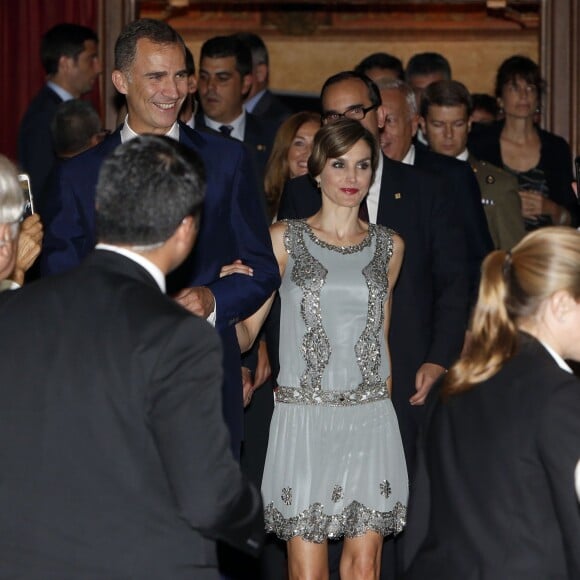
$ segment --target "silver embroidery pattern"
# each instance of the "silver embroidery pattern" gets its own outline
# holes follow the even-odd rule
[[[307,329],[302,344],[302,353],[306,363],[306,369],[300,380],[300,388],[280,385],[275,395],[277,403],[309,404],[333,406],[348,406],[374,402],[388,398],[388,389],[379,374],[381,351],[379,336],[382,331],[384,301],[388,291],[388,284],[386,276],[388,263],[393,253],[392,231],[370,223],[368,236],[357,245],[343,247],[333,246],[318,239],[304,220],[289,221],[284,237],[286,251],[292,256],[294,263],[291,275],[294,283],[302,289],[301,314]],[[360,251],[371,244],[373,237],[377,240],[373,258],[363,271],[369,292],[369,301],[366,326],[355,347],[356,356],[363,379],[362,383],[355,389],[341,392],[323,391],[321,384],[322,375],[331,355],[330,343],[322,324],[320,308],[320,293],[328,271],[309,253],[304,241],[305,233],[317,245],[346,255]]]
[[[291,276],[292,281],[302,290],[301,315],[305,323],[306,331],[302,341],[302,355],[307,363],[306,368],[300,380],[300,384],[303,389],[318,391],[321,389],[321,378],[330,358],[331,350],[329,339],[323,327],[320,306],[320,291],[324,284],[328,272],[325,267],[309,253],[304,242],[304,231],[309,230],[309,226],[303,221],[293,221],[288,223],[284,239],[286,248],[294,260]]]
[[[379,487],[380,491],[380,494],[387,498],[391,495],[391,487],[389,482],[386,479],[381,482]]]
[[[290,487],[283,487],[281,495],[281,499],[285,505],[290,505],[292,504],[292,488]]]
[[[275,399],[277,403],[288,403],[331,406],[336,407],[344,407],[374,402],[388,398],[389,396],[387,387],[384,381],[371,385],[365,385],[364,388],[358,388],[354,390],[333,392],[334,391],[323,391],[320,386],[317,390],[307,390],[299,388],[279,386],[275,393]]]
[[[380,341],[384,320],[384,304],[389,290],[387,277],[388,265],[393,253],[393,244],[392,233],[388,229],[369,224],[369,230],[376,238],[376,247],[372,260],[362,271],[369,291],[367,319],[366,325],[355,346],[356,359],[362,375],[362,382],[361,387],[366,384],[375,384],[380,382],[379,370],[381,361],[381,345]]]
[[[265,507],[265,523],[266,531],[274,533],[283,540],[289,540],[297,535],[308,541],[320,543],[328,538],[353,537],[361,536],[369,531],[374,531],[384,536],[401,532],[406,524],[406,507],[399,502],[388,513],[370,509],[355,500],[338,515],[326,515],[323,511],[323,504],[315,503],[295,517],[285,518],[280,511],[275,508],[272,502]]]
[[[331,496],[331,500],[335,503],[336,503],[343,499],[344,493],[343,494],[343,489],[341,485],[336,484],[333,489]]]

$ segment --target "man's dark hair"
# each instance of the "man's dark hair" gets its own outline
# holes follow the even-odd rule
[[[55,75],[58,71],[58,66],[60,57],[65,56],[76,60],[79,54],[85,49],[84,42],[88,40],[98,43],[98,37],[94,31],[87,27],[75,24],[67,23],[61,23],[48,30],[44,35],[41,42],[40,55],[43,67],[47,75]]]
[[[241,78],[252,73],[252,55],[249,47],[234,35],[229,36],[218,36],[208,39],[202,46],[200,56],[200,63],[203,58],[218,58],[235,57],[236,63],[235,67]]]
[[[492,96],[488,94],[482,93],[474,93],[471,95],[473,107],[473,110],[480,109],[485,111],[491,114],[495,118],[497,118],[499,114],[499,107],[496,99]]]
[[[362,73],[354,71],[343,71],[328,78],[325,82],[321,90],[320,99],[322,101],[326,90],[331,86],[346,80],[356,79],[364,83],[367,88],[370,102],[374,106],[380,106],[382,101],[379,90],[375,83],[368,77]]]
[[[91,139],[101,131],[101,120],[97,112],[89,102],[78,99],[73,99],[59,104],[50,126],[56,154],[60,157],[71,157],[88,148]]]
[[[135,138],[119,146],[104,162],[100,171],[96,193],[96,220],[98,240],[112,244],[144,247],[162,243],[169,239],[186,216],[199,216],[205,192],[205,170],[201,159],[197,153],[174,140],[162,136],[144,135]]]
[[[260,64],[269,65],[269,57],[266,45],[260,36],[251,32],[239,32],[233,35],[248,47],[251,52],[253,68]]]
[[[509,84],[516,82],[519,78],[523,79],[526,83],[536,88],[539,100],[546,87],[546,82],[542,79],[540,68],[533,60],[525,56],[515,55],[503,61],[497,72],[495,88],[495,96],[501,98],[504,87]]]
[[[185,49],[185,63],[188,77],[195,74],[195,64],[193,55],[190,49],[186,46]]]
[[[402,61],[398,58],[385,52],[377,52],[366,57],[356,66],[354,70],[365,75],[370,70],[376,68],[393,71],[398,79],[404,80],[404,71]]]
[[[446,58],[441,54],[433,52],[416,53],[411,57],[407,64],[405,76],[408,83],[414,76],[421,75],[427,75],[436,73],[440,73],[446,80],[450,80],[452,76],[450,64]]]
[[[115,44],[114,52],[115,58],[115,69],[127,73],[131,67],[135,58],[137,43],[139,39],[146,39],[156,44],[164,45],[171,44],[177,44],[183,47],[185,54],[185,45],[182,38],[170,25],[163,21],[145,18],[137,20],[128,24],[122,31]]]
[[[465,105],[467,116],[471,115],[473,108],[471,96],[465,85],[457,81],[444,80],[431,83],[425,90],[422,96],[420,108],[420,113],[422,117],[426,118],[430,106],[439,106],[452,107]]]

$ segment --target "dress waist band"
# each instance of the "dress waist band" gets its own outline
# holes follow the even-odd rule
[[[344,406],[351,406],[369,403],[390,398],[386,384],[382,382],[371,385],[362,385],[354,390],[342,391],[330,391],[319,389],[299,388],[279,386],[275,393],[275,401],[281,403],[289,403],[309,405]]]

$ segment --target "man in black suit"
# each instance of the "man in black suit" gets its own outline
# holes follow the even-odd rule
[[[470,303],[474,304],[477,297],[481,264],[486,255],[494,249],[481,199],[481,193],[475,176],[469,164],[432,151],[421,145],[413,145],[413,138],[416,134],[419,121],[413,89],[401,80],[380,79],[377,83],[381,94],[382,105],[385,115],[385,122],[380,134],[381,147],[385,155],[394,160],[436,173],[446,181],[445,191],[457,208],[457,216],[465,234],[470,288]]]
[[[197,112],[195,123],[199,127],[206,126],[244,142],[252,152],[259,183],[262,190],[266,163],[270,154],[277,126],[273,120],[261,119],[245,110],[243,105],[246,95],[250,92],[252,83],[252,56],[249,48],[234,35],[212,37],[201,46],[198,89],[202,111]]]
[[[252,113],[256,116],[266,118],[272,120],[278,125],[282,123],[292,112],[284,103],[269,90],[269,56],[267,48],[262,38],[257,34],[250,32],[239,32],[234,35],[245,44],[250,49],[252,58],[252,83],[250,91],[245,98],[244,107],[248,113]]]
[[[260,549],[263,525],[259,492],[243,478],[229,449],[228,432],[221,414],[221,350],[218,336],[207,322],[192,315],[165,295],[165,276],[188,256],[195,240],[205,184],[202,159],[191,150],[164,137],[143,136],[122,145],[103,163],[97,187],[97,219],[100,245],[79,267],[0,297],[2,388],[0,392],[0,455],[3,459],[0,486],[0,558],[3,576],[30,578],[115,578],[217,580],[215,540],[219,538],[251,553]],[[53,329],[58,339],[47,340],[46,329]]]
[[[42,194],[50,171],[56,160],[50,125],[58,106],[61,102],[77,98],[90,91],[101,70],[98,54],[98,37],[90,28],[74,24],[63,23],[52,28],[44,35],[41,45],[41,60],[47,76],[47,82],[31,102],[20,124],[18,138],[18,158],[23,171],[30,175],[32,193],[39,198]]]
[[[417,429],[422,417],[422,405],[432,385],[460,353],[467,324],[468,290],[464,232],[458,224],[452,200],[445,194],[443,182],[434,174],[394,161],[383,155],[380,160],[377,175],[367,197],[369,221],[390,227],[399,233],[405,241],[406,254],[397,285],[394,290],[389,343],[392,363],[393,403],[396,409],[409,471],[412,472]],[[321,92],[323,124],[345,116],[358,119],[379,139],[379,129],[385,123],[378,88],[367,76],[349,70],[326,80]],[[313,214],[320,208],[320,195],[307,175],[290,181],[285,188],[278,213],[279,218],[302,218]],[[392,574],[392,566],[383,565],[384,574]]]

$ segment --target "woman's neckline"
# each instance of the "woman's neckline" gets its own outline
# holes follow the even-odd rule
[[[306,226],[306,230],[310,239],[319,246],[330,250],[345,254],[349,254],[358,252],[370,245],[372,230],[372,224],[369,224],[369,226],[365,236],[359,243],[346,245],[342,245],[332,244],[323,240],[316,235],[311,225],[310,226],[305,219],[301,222]]]

